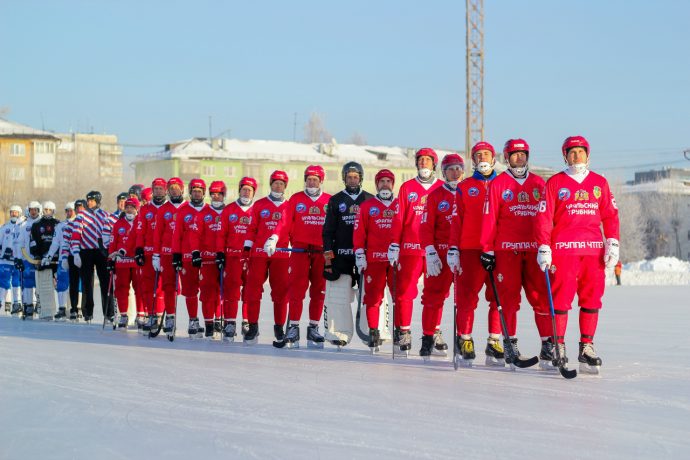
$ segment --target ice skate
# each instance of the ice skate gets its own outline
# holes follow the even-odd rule
[[[24,320],[28,319],[33,320],[34,308],[33,304],[24,304],[23,309],[23,314],[22,319]]]
[[[318,325],[314,324],[309,324],[307,331],[307,344],[308,348],[321,349],[324,347],[324,342],[325,340],[323,336],[319,333],[318,329]]]
[[[504,350],[505,362],[509,365],[511,370],[516,370],[516,368],[527,368],[533,366],[539,362],[538,356],[528,357],[521,355],[520,351],[517,345],[518,338],[514,337],[509,339],[509,341],[506,346],[509,347]]]
[[[589,342],[579,342],[579,351],[578,360],[580,364],[579,368],[581,372],[597,375],[600,373],[600,369],[602,362],[601,358],[597,356],[593,343]]]
[[[53,317],[56,322],[62,322],[66,321],[67,316],[66,315],[66,311],[65,307],[60,307],[58,310],[57,314]]]
[[[430,361],[431,356],[434,345],[434,335],[423,335],[421,348],[419,352],[420,357],[426,362]]]
[[[175,324],[175,315],[167,315],[165,321],[163,328],[163,332],[165,332],[167,336],[168,335],[172,334]]]
[[[551,338],[547,339],[548,340],[543,340],[539,356],[539,365],[540,369],[550,371],[554,371],[558,369],[553,365],[554,357],[554,350],[553,343]]]
[[[431,351],[433,355],[447,357],[448,344],[443,339],[441,331],[437,330],[433,335],[434,341],[434,345]]]
[[[145,323],[146,323],[146,319],[145,315],[137,314],[135,321],[135,325],[137,329],[137,331],[142,331]]]
[[[117,328],[124,331],[127,329],[128,323],[128,315],[124,314],[120,316],[117,324]]]
[[[213,321],[205,321],[204,332],[204,338],[211,340],[213,340],[215,331],[214,330],[214,326]]]
[[[489,337],[487,340],[487,345],[485,351],[486,358],[485,363],[488,366],[505,367],[505,358],[504,351],[500,343],[499,339]]]
[[[300,335],[299,324],[292,324],[288,326],[288,327],[283,340],[284,345],[283,346],[287,348],[299,348]]]
[[[396,355],[407,357],[409,356],[409,352],[411,348],[412,343],[411,332],[408,330],[402,330],[399,332],[397,345],[394,349]]]
[[[473,340],[471,337],[468,339],[464,339],[460,336],[458,336],[456,345],[458,351],[456,355],[456,359],[459,365],[465,367],[472,367],[473,362],[476,357]]]
[[[380,334],[378,329],[370,328],[369,333],[369,340],[368,344],[371,354],[375,354],[380,351],[380,347],[382,342],[380,338]]]
[[[241,324],[241,335],[244,337],[249,329],[249,325],[248,321],[244,320],[243,320]]]
[[[225,326],[223,329],[223,334],[222,341],[230,343],[234,342],[234,338],[236,335],[236,321],[225,321]]]
[[[554,354],[552,364],[555,368],[564,367],[568,363],[568,359],[566,353],[566,348],[564,343],[558,343],[558,355],[554,349]]]
[[[6,301],[5,304],[5,312],[6,314],[10,314],[12,303],[8,301]]]
[[[12,308],[10,313],[15,316],[19,314],[22,310],[22,304],[19,302],[15,302],[12,304]]]
[[[259,332],[258,323],[248,323],[247,331],[244,336],[243,341],[245,345],[254,345],[258,342],[258,338]]]
[[[190,339],[198,338],[202,338],[204,333],[204,329],[200,326],[198,318],[190,318],[188,328],[188,335]]]
[[[75,309],[71,309],[70,311],[69,320],[72,322],[77,322],[78,320],[77,314],[77,310]]]

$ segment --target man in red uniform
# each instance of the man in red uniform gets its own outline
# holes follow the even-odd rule
[[[164,298],[166,317],[164,332],[169,333],[174,329],[175,319],[177,291],[177,282],[176,269],[173,265],[173,233],[177,224],[178,213],[184,202],[183,195],[184,183],[179,177],[172,177],[167,184],[169,201],[160,207],[156,215],[156,224],[154,236],[154,252],[152,258],[153,269],[159,272]]]
[[[253,199],[258,185],[256,180],[250,177],[243,177],[239,183],[239,196],[237,200],[224,208],[219,223],[220,225],[216,237],[216,264],[224,270],[223,283],[223,315],[226,322],[223,335],[225,341],[233,341],[236,334],[236,320],[240,299],[244,298],[241,292],[246,282],[248,255],[243,249],[252,218],[252,211]],[[242,316],[244,320],[242,324],[242,335],[246,334],[248,327],[246,302],[243,302]]]
[[[150,202],[141,207],[140,211],[135,223],[136,241],[131,241],[134,247],[135,261],[140,268],[141,281],[140,286],[145,308],[150,320],[144,323],[144,319],[139,316],[137,318],[137,325],[144,333],[148,333],[152,324],[156,323],[164,308],[163,294],[160,282],[156,283],[156,273],[153,267],[154,239],[156,224],[156,216],[159,209],[166,201],[166,181],[162,178],[157,178],[152,181]],[[146,199],[146,189],[142,193],[142,198]]]
[[[282,342],[284,338],[283,326],[286,320],[288,304],[288,283],[289,253],[285,251],[278,251],[277,248],[287,248],[289,241],[289,229],[285,222],[290,222],[289,203],[284,196],[288,181],[288,175],[283,171],[275,170],[270,177],[271,191],[269,195],[257,201],[254,206],[250,226],[244,246],[244,250],[251,250],[247,280],[244,293],[249,323],[249,327],[244,339],[245,344],[251,345],[257,342],[260,307],[264,283],[268,277],[271,288],[271,296],[274,307],[274,334],[277,342]]]
[[[438,156],[432,148],[422,148],[416,152],[415,160],[418,176],[401,184],[398,196],[399,211],[394,219],[393,232],[393,239],[388,249],[388,255],[389,263],[393,266],[397,265],[399,270],[397,278],[395,297],[395,325],[394,343],[400,346],[401,351],[409,351],[411,344],[410,327],[414,300],[417,296],[418,290],[417,286],[424,267],[424,251],[420,241],[419,230],[428,194],[435,189],[442,186],[442,181],[436,178],[434,172],[438,162]]]
[[[143,316],[144,312],[138,308],[142,303],[139,298],[141,294],[138,285],[140,281],[137,276],[137,267],[133,258],[125,256],[129,247],[128,240],[135,237],[134,226],[135,219],[140,208],[139,200],[135,197],[130,197],[125,201],[124,218],[117,220],[113,226],[112,238],[108,250],[112,274],[112,265],[114,264],[115,285],[114,291],[120,313],[120,318],[116,327],[124,330],[128,323],[128,301],[130,285],[134,287],[137,304],[137,316]]]
[[[215,262],[217,237],[220,226],[221,214],[225,205],[224,200],[227,190],[225,183],[221,181],[213,181],[209,188],[211,203],[204,206],[195,218],[194,230],[191,235],[190,247],[192,248],[192,263],[200,272],[200,298],[205,322],[206,338],[213,338],[214,332],[222,336],[224,326],[221,322],[220,283],[220,271]]]
[[[191,239],[197,227],[195,218],[200,211],[205,208],[204,199],[206,191],[206,183],[201,179],[197,178],[190,181],[188,187],[190,200],[180,206],[177,216],[172,238],[173,251],[172,260],[173,267],[180,272],[181,292],[185,299],[189,319],[188,334],[190,338],[200,337],[204,330],[199,324],[198,314],[199,268],[193,264]]]
[[[441,168],[445,183],[429,193],[419,231],[420,241],[426,252],[426,274],[421,302],[423,306],[422,315],[422,322],[423,334],[420,355],[424,358],[429,356],[433,353],[445,356],[448,347],[440,337],[440,327],[444,302],[448,295],[453,279],[453,274],[447,265],[442,262],[446,258],[456,191],[458,183],[462,180],[464,173],[464,162],[461,156],[456,154],[448,154],[442,159]]]
[[[593,344],[605,283],[605,268],[613,268],[619,259],[619,221],[617,204],[606,179],[588,169],[590,148],[586,139],[580,135],[566,138],[562,147],[562,153],[567,166],[566,170],[553,176],[547,181],[545,197],[540,204],[536,232],[536,241],[539,246],[537,260],[542,271],[550,268],[551,274],[556,325],[556,333],[561,361],[552,363],[557,367],[567,363],[564,339],[567,323],[567,316],[576,293],[578,297],[580,336],[578,361],[582,372],[598,373],[602,362],[597,355]],[[605,240],[603,241],[601,233],[602,226]]]
[[[380,306],[382,302],[385,288],[387,283],[392,292],[393,269],[388,260],[388,249],[393,238],[392,231],[395,216],[398,211],[398,200],[394,198],[393,193],[395,178],[394,174],[388,169],[382,169],[375,175],[376,196],[364,201],[356,214],[353,235],[353,246],[355,253],[355,260],[358,271],[364,275],[364,294],[363,305],[366,309],[367,319],[370,330],[369,339],[369,347],[372,353],[377,352],[381,344],[379,328]],[[406,354],[410,347],[402,350],[402,341],[398,348]],[[412,346],[410,342],[403,344]]]
[[[289,318],[290,322],[285,337],[285,343],[290,347],[299,346],[299,324],[302,314],[304,298],[308,287],[310,296],[309,309],[309,324],[307,332],[308,347],[323,348],[324,337],[318,333],[318,325],[322,315],[325,295],[325,279],[323,275],[324,265],[322,232],[326,215],[326,208],[331,195],[322,191],[321,186],[325,178],[325,172],[322,166],[310,165],[304,170],[305,190],[295,194],[289,200],[291,220],[288,224],[292,249],[289,266]]]
[[[544,179],[528,171],[529,146],[524,139],[511,139],[506,142],[504,148],[504,157],[509,166],[507,170],[492,181],[482,221],[481,245],[483,252],[481,259],[482,264],[487,271],[493,271],[499,297],[504,314],[510,346],[505,352],[505,361],[510,364],[516,359],[521,359],[516,337],[517,315],[521,300],[521,289],[524,288],[526,297],[534,312],[535,320],[540,337],[545,341],[551,336],[552,330],[547,299],[543,295],[545,291],[545,282],[544,275],[533,262],[537,249],[534,239],[534,230],[539,204],[544,195]]]
[[[486,285],[486,299],[489,303],[488,326],[489,336],[485,352],[487,365],[505,366],[503,350],[499,340],[501,332],[500,321],[491,289],[488,285],[488,275],[483,269],[480,261],[481,247],[480,240],[482,215],[490,182],[497,176],[494,170],[495,160],[495,152],[493,146],[487,142],[479,142],[473,146],[471,153],[475,170],[474,174],[460,183],[456,194],[455,209],[451,229],[447,262],[452,271],[458,274],[457,282],[455,286],[457,299],[457,314],[456,323],[458,335],[457,348],[461,364],[470,366],[475,358],[474,343],[471,335],[474,321],[474,312],[478,304],[478,294],[483,286]]]

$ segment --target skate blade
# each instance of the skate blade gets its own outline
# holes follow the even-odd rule
[[[541,370],[554,372],[558,370],[558,368],[554,366],[551,360],[542,360],[540,359],[539,363],[539,367]]]
[[[311,340],[308,340],[307,343],[307,347],[311,349],[322,349],[325,347],[324,346],[323,342],[315,342]]]
[[[459,367],[469,368],[473,367],[473,359],[464,359],[459,355],[456,356],[456,361]]]
[[[256,339],[246,340],[246,338],[243,342],[244,345],[247,346],[252,346],[257,344],[258,342],[258,338],[254,338]]]
[[[299,349],[299,342],[292,342],[286,341],[285,344],[285,348],[292,349]]]
[[[599,375],[600,373],[600,366],[592,366],[586,363],[580,363],[579,369],[580,373],[584,373],[592,375]]]
[[[234,337],[224,336],[222,340],[223,340],[224,343],[234,343]]]
[[[447,357],[448,355],[447,350],[440,350],[432,349],[432,354],[433,356],[442,357]]]
[[[380,351],[380,347],[378,346],[374,346],[376,347],[369,347],[370,353],[373,355],[378,354]]]
[[[422,358],[424,362],[424,363],[428,363],[431,362],[431,356],[422,356]]]
[[[505,365],[505,360],[502,358],[497,358],[490,356],[486,356],[485,364],[486,366],[497,367],[504,367]]]
[[[394,352],[395,356],[404,357],[406,358],[409,357],[409,350],[400,350],[400,349],[396,347],[394,350]]]

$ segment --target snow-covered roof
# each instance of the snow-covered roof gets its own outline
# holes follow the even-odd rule
[[[56,137],[53,133],[36,129],[29,126],[10,121],[0,118],[0,136],[10,137],[11,136],[19,136],[26,137],[30,136],[39,137]]]
[[[667,194],[690,195],[690,181],[686,181],[674,179],[664,179],[654,182],[647,182],[636,184],[622,186],[622,193],[647,193],[654,192],[663,194]]]

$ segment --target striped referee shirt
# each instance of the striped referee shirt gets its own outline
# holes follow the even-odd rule
[[[80,212],[73,222],[70,246],[71,254],[79,253],[81,249],[100,249],[99,240],[102,240],[103,247],[107,248],[111,237],[112,226],[109,213],[100,208],[94,210],[86,209]]]

